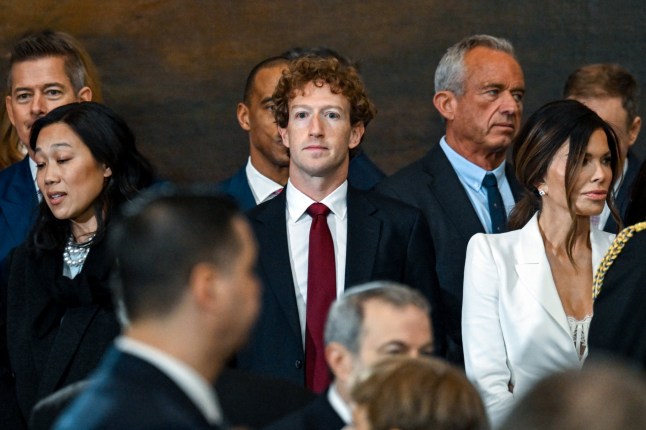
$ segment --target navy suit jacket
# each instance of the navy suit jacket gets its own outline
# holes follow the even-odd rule
[[[627,158],[629,161],[628,168],[622,182],[615,199],[615,204],[621,218],[623,221],[630,201],[632,190],[642,164],[644,161],[631,150],[629,150]],[[613,217],[609,216],[604,227],[604,231],[615,234],[618,234],[617,225]]]
[[[353,187],[364,190],[371,190],[385,175],[369,158],[364,152],[359,152],[350,161],[348,181]],[[223,181],[218,185],[218,189],[234,198],[241,210],[246,211],[256,206],[255,200],[246,175],[246,165],[237,171],[233,176]]]
[[[94,430],[125,429],[214,429],[219,428],[209,424],[201,412],[185,393],[169,377],[154,366],[140,358],[111,348],[83,392],[64,413],[54,426],[55,430],[78,429]]]
[[[433,310],[435,329],[435,341],[439,354],[455,364],[464,366],[461,330],[462,293],[467,243],[475,233],[485,233],[485,229],[477,215],[462,184],[440,145],[435,145],[423,158],[406,167],[378,184],[376,190],[387,195],[401,200],[422,210],[429,224],[436,257],[435,264],[432,269],[439,282],[439,302]],[[522,188],[515,178],[511,166],[507,164],[505,173],[516,202],[522,194]]]
[[[420,291],[433,303],[432,296],[437,282],[433,279],[431,269],[434,259],[427,223],[420,211],[395,200],[373,193],[357,190],[348,186],[347,205],[347,251],[345,281],[346,288],[362,283],[375,280],[389,280],[403,283]],[[237,355],[237,367],[259,373],[288,379],[304,386],[304,352],[288,246],[286,219],[286,193],[282,193],[273,199],[258,206],[247,213],[259,245],[258,272],[263,283],[262,310],[247,347]]]
[[[29,164],[29,160],[26,156],[22,161],[16,163],[0,171],[0,264],[5,258],[11,249],[24,242],[36,217],[38,206],[38,200]]]
[[[264,430],[340,430],[347,425],[333,408],[328,399],[327,392],[320,395],[312,402],[303,408],[264,428]]]

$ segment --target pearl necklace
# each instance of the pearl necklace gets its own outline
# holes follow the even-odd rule
[[[90,250],[90,246],[95,235],[93,233],[85,243],[77,244],[74,240],[73,234],[69,237],[64,250],[63,257],[65,264],[71,267],[81,267],[84,263],[88,255]]]

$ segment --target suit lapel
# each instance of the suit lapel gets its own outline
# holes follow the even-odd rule
[[[256,236],[261,248],[272,251],[260,253],[259,265],[264,275],[266,294],[272,294],[278,302],[294,333],[300,340],[301,334],[297,304],[294,291],[294,282],[291,269],[287,239],[286,214],[286,193],[283,192],[273,199],[258,207],[250,216],[254,223]]]
[[[55,391],[58,386],[59,382],[63,377],[73,358],[86,331],[99,309],[98,305],[97,306],[85,307],[69,308],[66,312],[48,357],[44,370],[38,391],[39,399]]]
[[[246,168],[244,165],[231,179],[231,180],[228,192],[235,197],[239,205],[243,211],[250,209],[256,206],[256,202],[250,187],[246,173]]]
[[[463,186],[444,152],[438,144],[431,149],[425,158],[422,169],[431,177],[427,185],[446,215],[446,218],[463,237],[467,242],[475,233],[486,233],[479,219]],[[422,184],[410,184],[410,186],[422,186]]]
[[[533,298],[538,301],[554,321],[570,336],[570,328],[552,276],[551,269],[545,253],[545,248],[538,228],[537,215],[532,218],[521,230],[521,234],[516,254],[516,271],[521,282]]]
[[[16,243],[22,242],[35,218],[38,203],[29,165],[28,157],[15,166],[15,172],[9,179],[5,194],[0,195],[0,212],[4,217],[7,225],[12,228],[7,229],[7,233],[11,235]],[[31,210],[31,216],[24,216],[30,212]]]
[[[363,193],[349,186],[348,188],[347,208],[348,206],[347,231],[346,265],[345,276],[345,288],[347,288],[370,279],[372,274],[376,255],[381,234],[381,221],[373,215],[378,209],[365,197]]]

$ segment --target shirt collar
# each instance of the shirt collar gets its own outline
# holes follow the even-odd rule
[[[259,203],[266,200],[279,189],[283,188],[282,184],[277,183],[263,175],[254,167],[249,156],[245,171],[248,179],[251,185],[252,192]]]
[[[459,154],[448,145],[444,135],[440,142],[441,147],[451,164],[466,185],[479,192],[482,187],[482,182],[488,171],[476,165]],[[505,178],[505,160],[500,165],[490,172],[495,175],[499,185]]]
[[[137,357],[156,367],[172,380],[192,401],[205,417],[210,424],[222,424],[223,416],[216,393],[211,384],[207,381],[192,368],[183,362],[156,348],[126,336],[119,336],[115,341],[116,348]]]
[[[327,398],[332,407],[344,422],[346,424],[352,424],[352,413],[350,407],[341,397],[338,392],[336,388],[336,384],[333,382],[327,392]]]
[[[286,189],[287,208],[289,216],[292,222],[296,222],[302,218],[309,206],[316,202],[291,184],[291,180],[288,180],[288,185]],[[348,184],[346,180],[336,189],[319,202],[326,205],[337,218],[344,219],[347,214],[347,196]]]

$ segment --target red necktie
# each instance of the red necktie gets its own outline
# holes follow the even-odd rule
[[[330,380],[324,353],[324,341],[323,336],[325,323],[330,306],[336,297],[336,277],[334,248],[331,234],[327,223],[327,219],[330,209],[321,203],[314,203],[306,210],[312,218],[309,240],[308,269],[308,280],[306,314],[305,357],[306,385],[314,392],[319,393],[326,389],[329,384]]]

